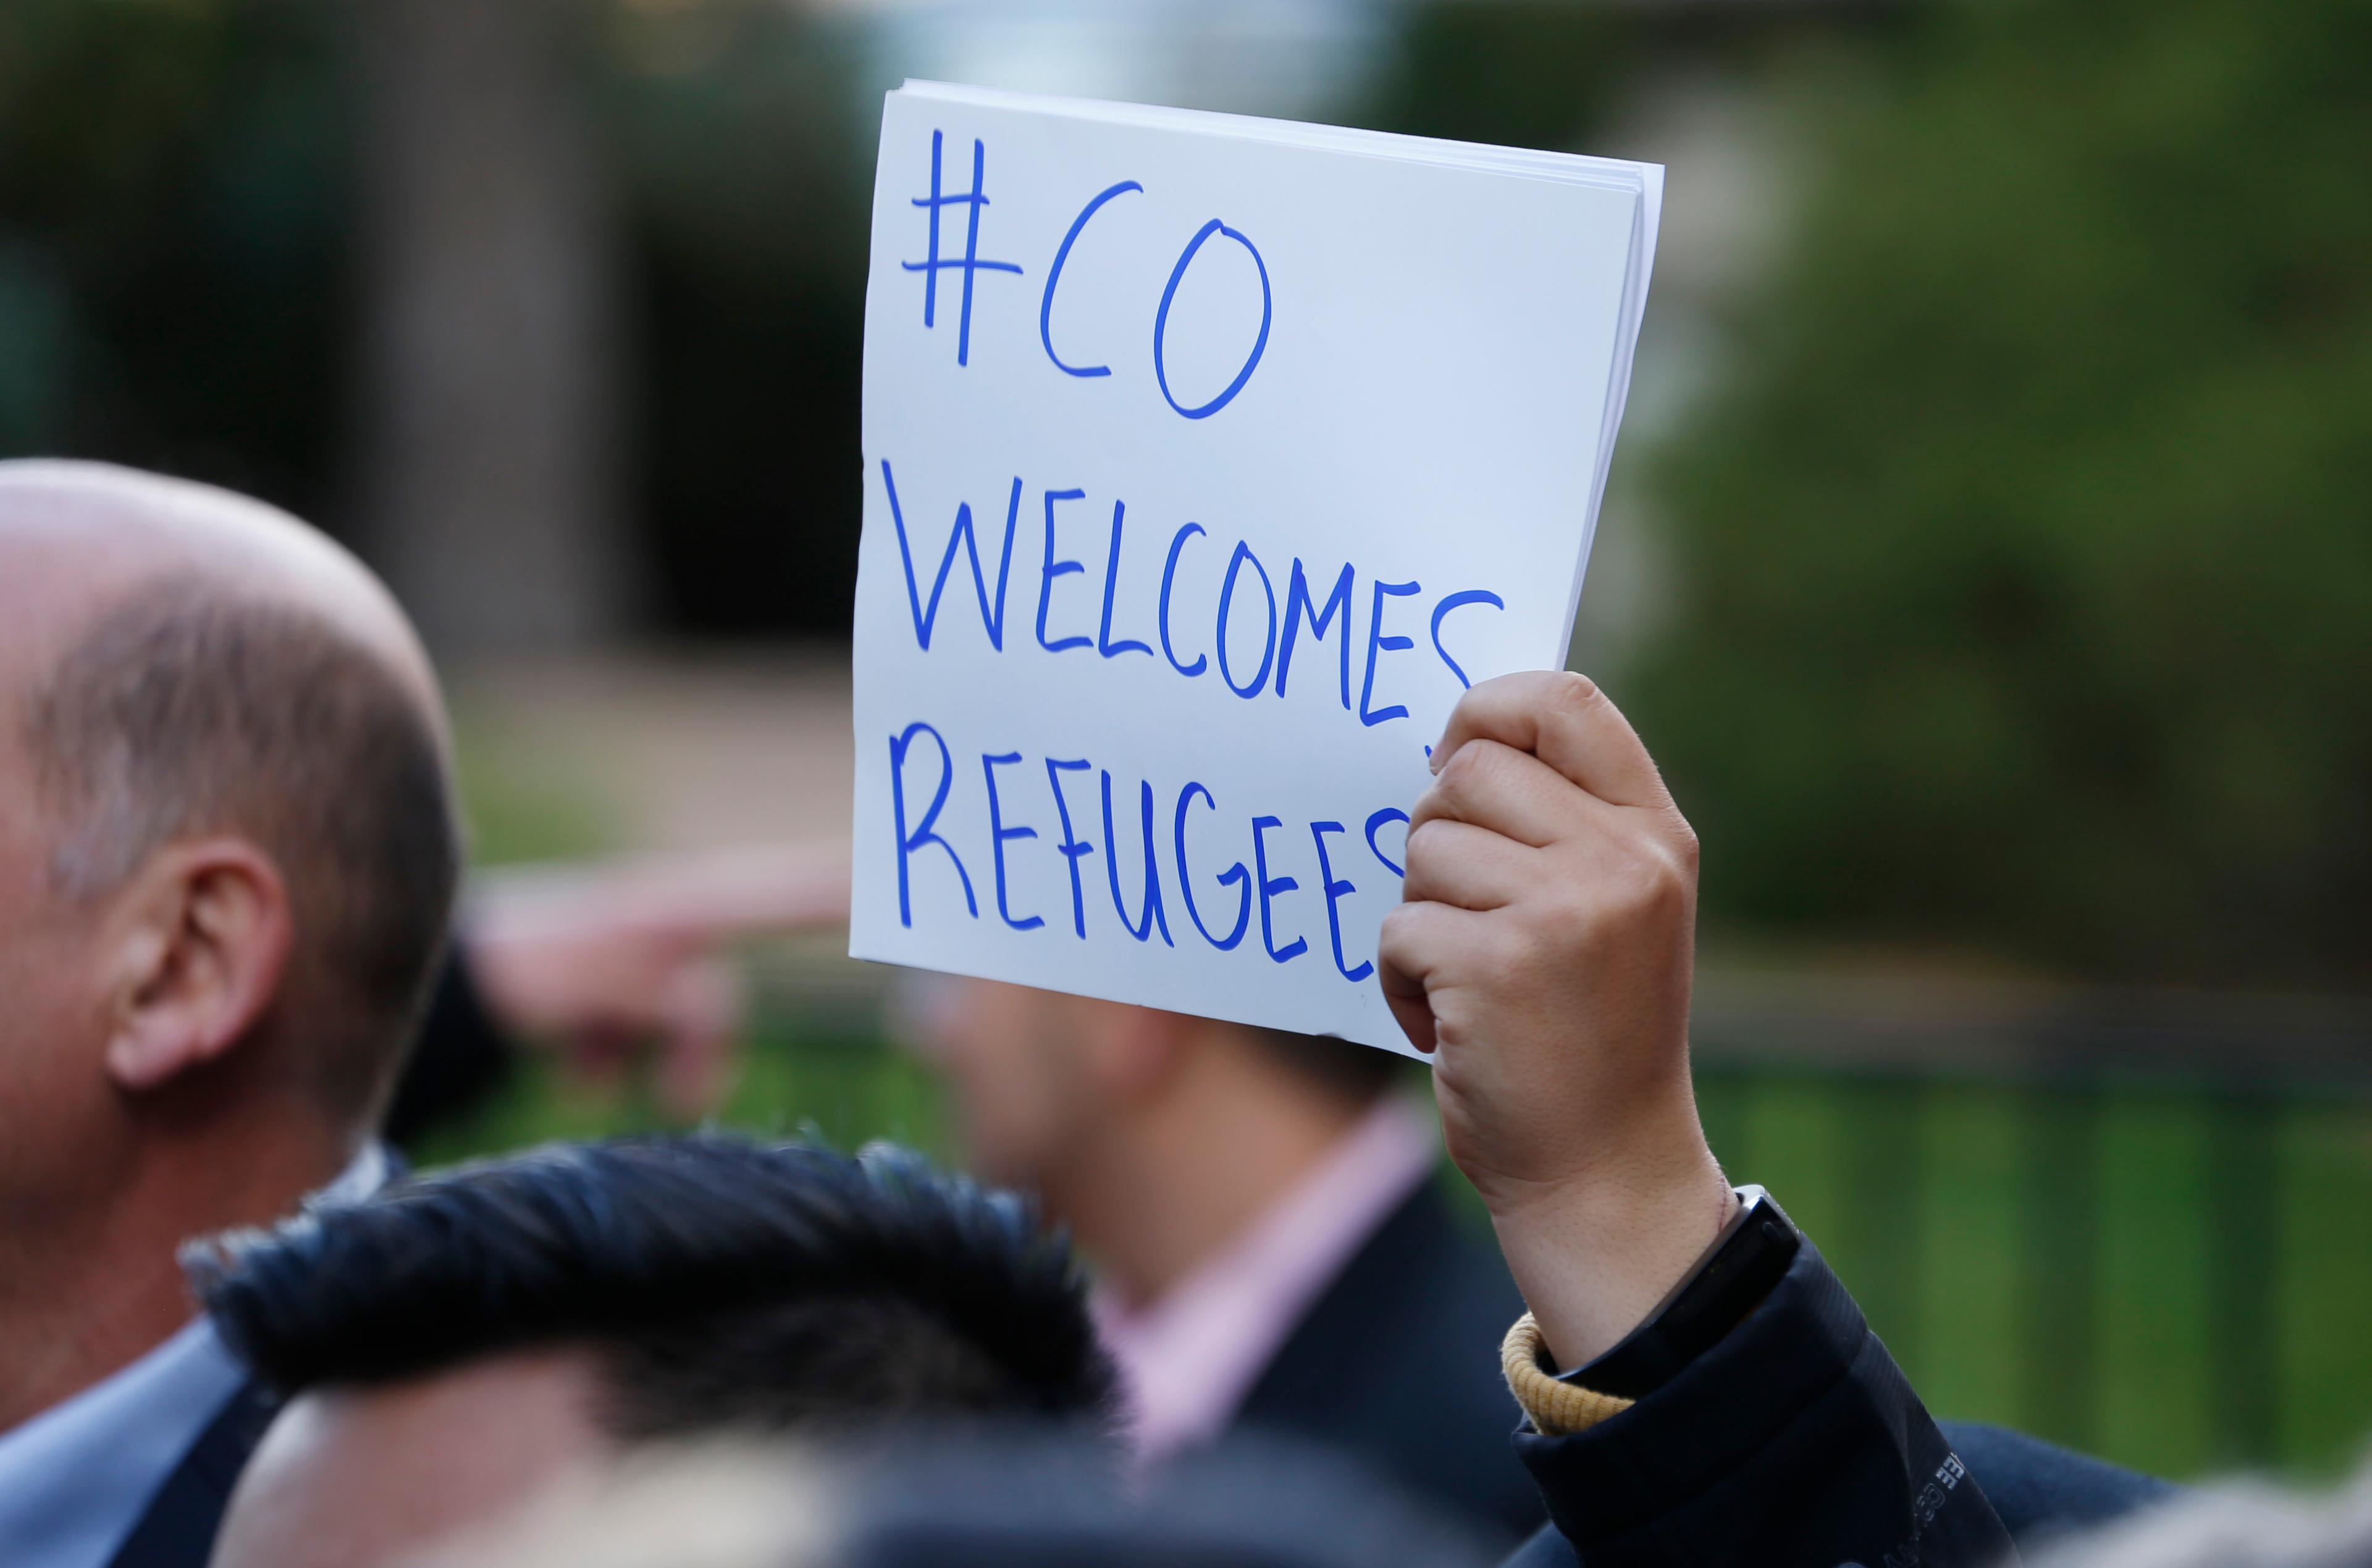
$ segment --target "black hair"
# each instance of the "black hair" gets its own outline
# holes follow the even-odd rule
[[[184,1264],[218,1331],[256,1373],[285,1397],[322,1385],[378,1383],[442,1371],[492,1353],[583,1346],[597,1357],[610,1428],[628,1438],[874,1423],[932,1416],[1052,1420],[1105,1429],[1110,1418],[1114,1376],[1087,1312],[1084,1283],[1065,1238],[1044,1230],[1026,1199],[935,1172],[920,1156],[881,1144],[853,1158],[818,1146],[703,1133],[543,1148],[411,1179],[361,1203],[319,1208],[268,1232],[238,1233],[192,1249]]]
[[[249,837],[273,856],[287,884],[296,923],[296,965],[316,989],[305,1019],[306,1071],[333,1111],[352,1121],[370,1116],[392,1082],[445,938],[459,876],[461,836],[438,741],[423,703],[382,658],[321,616],[298,606],[239,598],[203,583],[170,580],[132,594],[106,611],[64,653],[31,703],[26,731],[43,796],[61,821],[52,873],[64,890],[81,897],[112,890],[157,849],[180,837],[228,830]]]

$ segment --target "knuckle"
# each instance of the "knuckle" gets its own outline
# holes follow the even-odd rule
[[[1600,903],[1584,886],[1569,881],[1559,885],[1551,896],[1541,901],[1536,925],[1549,947],[1569,954],[1588,950],[1596,945],[1604,913]]]
[[[1551,700],[1566,710],[1577,712],[1603,700],[1601,690],[1589,677],[1575,671],[1562,671],[1552,676]]]
[[[1439,816],[1430,816],[1420,821],[1407,832],[1405,843],[1405,861],[1412,873],[1422,865],[1430,868],[1436,857],[1448,854],[1447,820]]]
[[[1622,884],[1624,902],[1631,912],[1642,917],[1666,916],[1688,906],[1694,879],[1692,860],[1680,846],[1653,842],[1642,845],[1628,860]]]
[[[1469,741],[1455,751],[1444,765],[1436,781],[1436,786],[1452,792],[1471,787],[1478,772],[1482,767],[1486,748],[1478,741]]]
[[[1483,788],[1491,768],[1490,747],[1471,740],[1461,747],[1448,759],[1428,792],[1441,802],[1448,815],[1458,816],[1473,804],[1478,792]]]
[[[1693,874],[1676,851],[1657,841],[1642,839],[1600,847],[1548,887],[1532,904],[1527,924],[1548,948],[1570,960],[1590,958],[1627,941],[1631,933],[1645,928],[1664,928],[1692,906]]]
[[[1455,858],[1448,828],[1444,818],[1428,819],[1411,831],[1404,849],[1403,895],[1411,899],[1429,899],[1455,867]]]
[[[1460,708],[1490,703],[1519,690],[1528,678],[1524,672],[1512,672],[1483,679],[1462,694],[1457,705]]]
[[[1673,853],[1677,865],[1692,879],[1701,868],[1701,844],[1698,836],[1691,826],[1675,813],[1675,830],[1672,835]]]

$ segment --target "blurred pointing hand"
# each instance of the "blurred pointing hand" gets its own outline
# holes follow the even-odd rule
[[[731,949],[742,940],[838,924],[847,918],[850,871],[843,845],[752,846],[593,867],[520,867],[485,874],[473,889],[461,924],[470,970],[496,1020],[516,1039],[557,1051],[569,1068],[593,1076],[616,1070],[637,1054],[649,1053],[660,1101],[672,1115],[690,1120],[715,1110],[729,1090],[747,997]]]
[[[1437,777],[1412,813],[1402,903],[1383,924],[1378,964],[1387,998],[1413,1044],[1436,1055],[1436,1084],[1448,1151],[1487,1202],[1506,1257],[1552,1350],[1567,1367],[1601,1354],[1641,1320],[1719,1231],[1734,1202],[1699,1128],[1688,1072],[1687,1039],[1698,844],[1634,730],[1594,684],[1576,674],[1534,673],[1494,679],[1465,694],[1434,752]]]

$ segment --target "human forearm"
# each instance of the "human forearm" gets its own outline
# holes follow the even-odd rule
[[[1687,1126],[1671,1128],[1642,1153],[1590,1178],[1501,1199],[1491,1206],[1494,1225],[1502,1251],[1559,1370],[1572,1370],[1605,1353],[1638,1326],[1712,1244],[1735,1211],[1737,1199],[1695,1129],[1692,1109]]]
[[[1460,703],[1436,749],[1437,779],[1412,813],[1404,904],[1385,923],[1381,964],[1386,993],[1417,1045],[1433,1051],[1448,1147],[1489,1206],[1510,1267],[1557,1357],[1571,1366],[1610,1346],[1657,1303],[1720,1230],[1731,1201],[1697,1121],[1687,1066],[1687,1023],[1693,951],[1697,844],[1630,726],[1595,686],[1575,675],[1528,675],[1485,683]]]

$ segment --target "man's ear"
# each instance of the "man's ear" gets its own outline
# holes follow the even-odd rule
[[[217,838],[173,845],[151,857],[118,894],[110,929],[110,1028],[104,1058],[109,1075],[119,1087],[133,1094],[155,1090],[180,1074],[222,1057],[252,1031],[279,993],[294,939],[293,917],[285,884],[272,859],[244,840]]]

